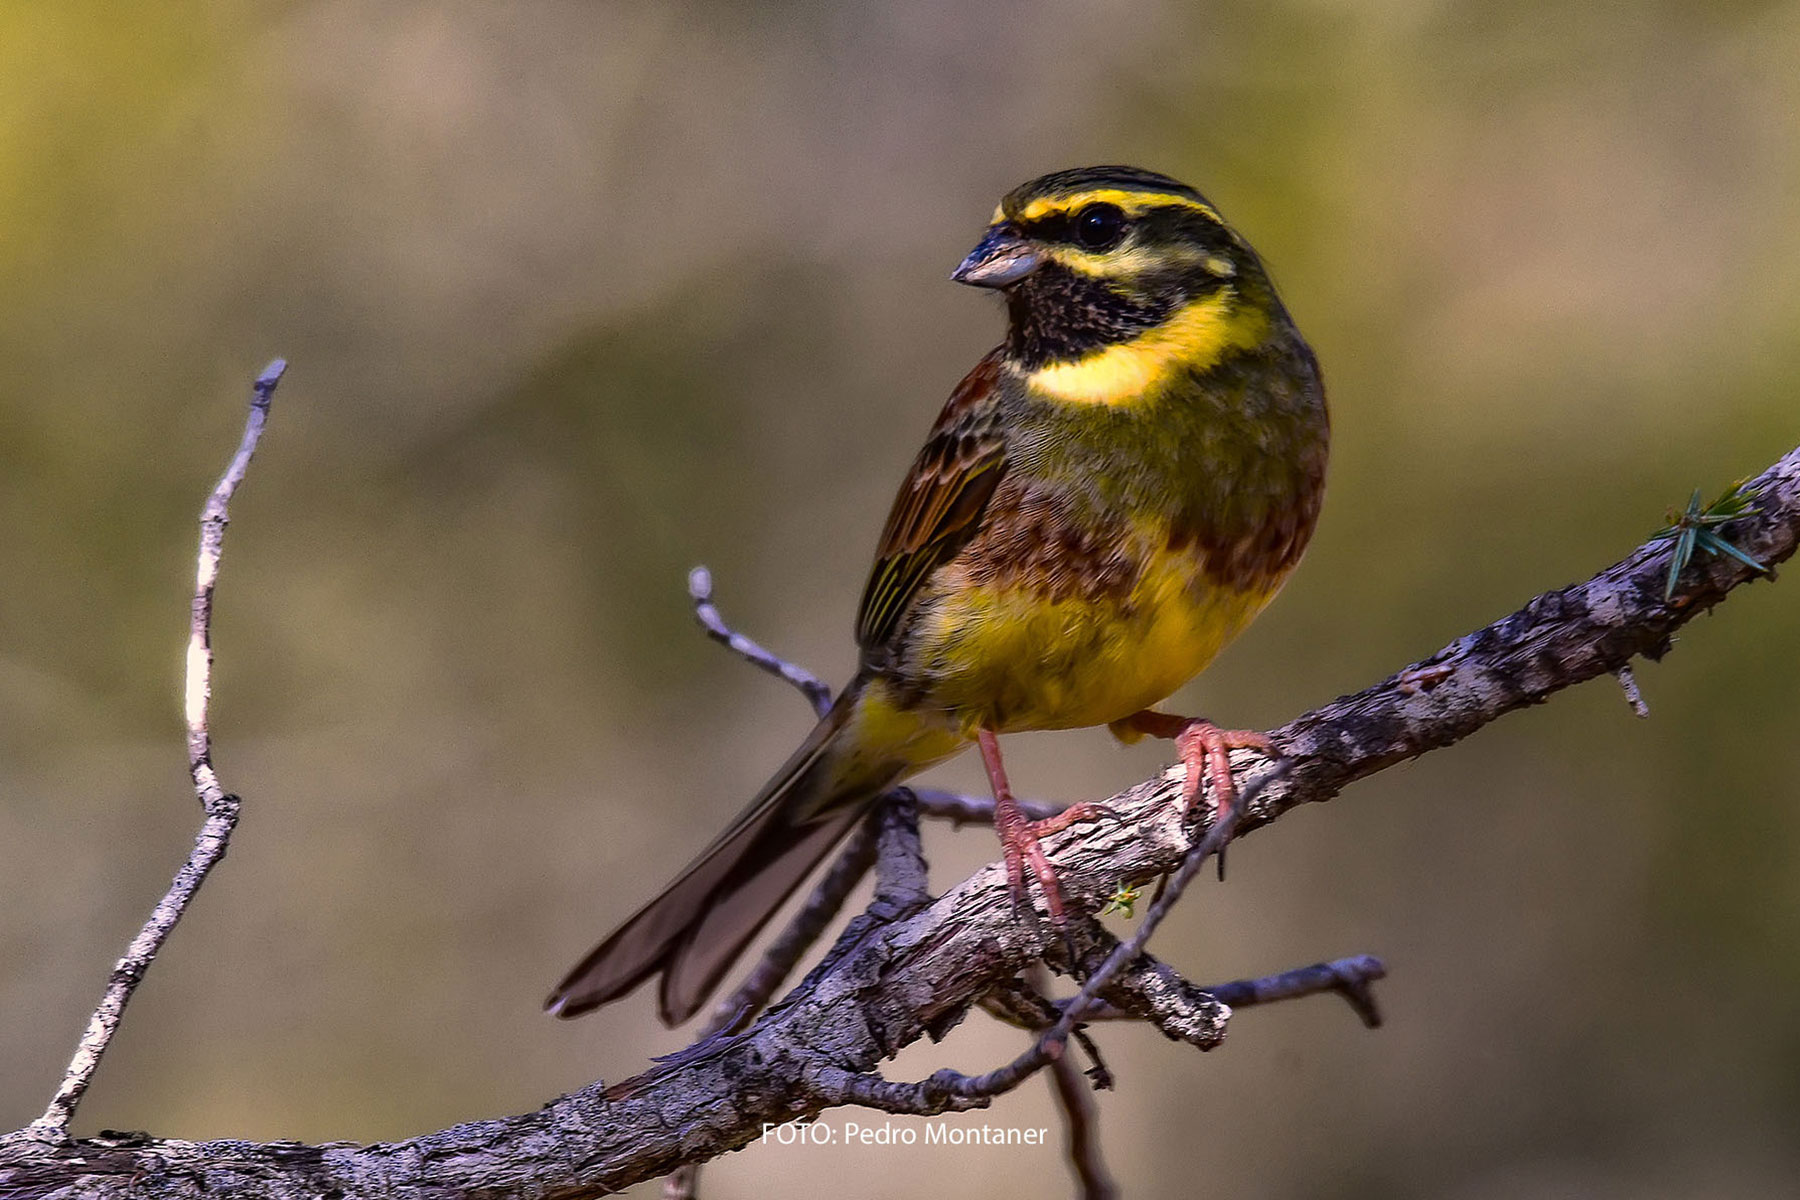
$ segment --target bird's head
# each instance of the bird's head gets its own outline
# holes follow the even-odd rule
[[[1278,305],[1256,254],[1197,190],[1169,177],[1133,167],[1107,166],[1053,172],[1006,194],[981,240],[951,275],[956,282],[1004,291],[1009,307],[1008,357],[1028,371],[1081,361],[1117,347],[1140,346],[1177,356],[1200,356],[1238,341],[1261,339]]]

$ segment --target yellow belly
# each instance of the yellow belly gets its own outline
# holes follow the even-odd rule
[[[1192,554],[1159,549],[1149,554],[1130,594],[1110,599],[1048,599],[1043,593],[1020,587],[981,586],[955,589],[940,600],[916,631],[930,685],[929,702],[967,731],[984,726],[1000,732],[1081,727],[1109,723],[1159,702],[1200,672],[1268,604],[1279,584],[1252,591],[1228,591],[1205,581]]]

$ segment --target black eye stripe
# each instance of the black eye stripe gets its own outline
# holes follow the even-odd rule
[[[1026,231],[1036,239],[1048,242],[1072,242],[1070,220],[1070,214],[1063,212],[1054,212],[1045,216],[1033,220],[1026,224]]]
[[[1022,224],[1027,234],[1041,241],[1065,244],[1091,251],[1101,251],[1117,245],[1131,226],[1131,222],[1117,206],[1109,203],[1091,203],[1073,211],[1055,211]]]

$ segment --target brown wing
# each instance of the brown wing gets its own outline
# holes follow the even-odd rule
[[[1004,446],[999,427],[996,390],[1000,377],[1001,351],[997,349],[986,357],[957,385],[899,491],[883,532],[872,572],[859,609],[857,639],[866,654],[887,649],[921,584],[933,570],[953,557],[978,530],[980,519],[1005,470]]]

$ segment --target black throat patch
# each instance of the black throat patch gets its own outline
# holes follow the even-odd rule
[[[1008,292],[1009,324],[1006,347],[1008,358],[1030,372],[1054,363],[1076,359],[1098,348],[1130,340],[1166,321],[1184,300],[1178,293],[1149,296],[1129,296],[1102,280],[1080,274],[1051,262]]]

